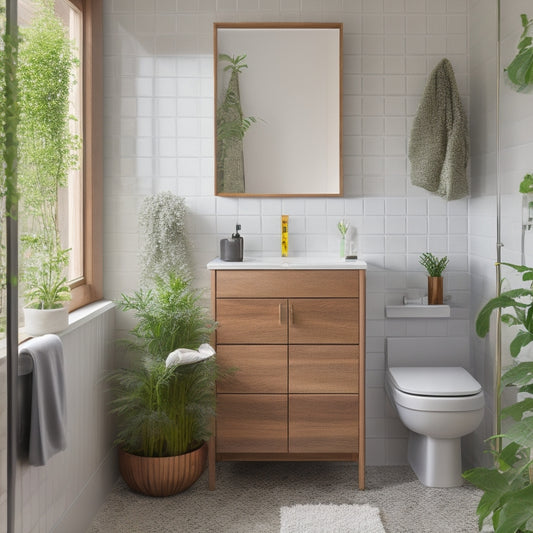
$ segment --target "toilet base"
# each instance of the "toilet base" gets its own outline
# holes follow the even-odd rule
[[[408,448],[408,461],[416,475],[423,484],[429,487],[454,487],[463,485],[462,471],[461,450],[461,438],[441,439],[437,439],[409,431]]]

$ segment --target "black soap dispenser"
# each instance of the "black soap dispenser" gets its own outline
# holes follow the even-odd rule
[[[243,245],[244,247],[243,239],[239,233],[240,228],[241,230],[241,225],[237,223],[236,228],[236,232],[229,238],[225,239],[221,239],[220,244],[220,257],[223,261],[236,262],[243,262]]]

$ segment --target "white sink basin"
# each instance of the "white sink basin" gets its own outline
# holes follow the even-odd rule
[[[243,262],[231,262],[223,261],[219,258],[214,259],[207,264],[208,270],[244,270],[257,269],[259,270],[272,269],[366,269],[367,265],[363,260],[352,260],[348,261],[334,256],[296,256],[292,257],[270,256],[245,256]]]

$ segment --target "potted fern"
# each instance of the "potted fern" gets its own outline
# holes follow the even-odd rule
[[[156,280],[155,287],[145,290],[141,289],[130,296],[123,294],[117,305],[121,310],[133,312],[138,324],[130,331],[134,339],[127,342],[128,348],[139,356],[131,367],[118,369],[110,374],[112,397],[111,411],[117,416],[118,428],[116,443],[119,448],[119,468],[122,476],[132,490],[153,496],[167,496],[185,490],[197,479],[204,470],[207,454],[206,443],[210,434],[211,421],[215,411],[215,383],[216,365],[212,348],[207,344],[215,325],[199,302],[200,293],[191,287],[190,279],[172,275]],[[181,357],[184,353],[194,358]]]
[[[425,268],[428,274],[428,305],[443,305],[443,280],[442,275],[449,261],[447,256],[440,259],[431,253],[427,252],[422,254],[419,259],[419,263]]]
[[[484,492],[477,509],[480,531],[485,520],[491,517],[495,533],[533,533],[533,363],[530,356],[521,358],[523,351],[533,340],[533,268],[505,263],[501,263],[522,274],[522,280],[527,283],[529,288],[519,288],[506,291],[488,301],[479,314],[476,321],[476,332],[481,337],[485,337],[489,330],[491,313],[497,309],[508,309],[512,310],[501,315],[501,321],[507,325],[517,327],[516,335],[510,344],[510,353],[516,362],[502,375],[501,381],[502,387],[513,387],[516,397],[516,402],[503,409],[500,415],[502,419],[507,419],[509,423],[501,434],[495,435],[490,440],[505,440],[505,446],[500,450],[493,450],[494,458],[494,467],[490,468],[479,467],[466,471],[464,477]]]
[[[118,432],[116,442],[119,448],[119,465],[122,476],[132,490],[153,496],[166,496],[185,490],[198,478],[205,468],[208,440],[215,411],[215,377],[217,370],[213,349],[207,344],[216,326],[201,303],[201,291],[193,288],[190,273],[188,245],[185,233],[185,205],[182,198],[166,191],[146,198],[141,206],[139,221],[145,235],[145,241],[141,247],[141,288],[132,294],[123,294],[117,303],[120,310],[133,314],[137,324],[130,330],[131,338],[122,342],[133,357],[133,363],[129,367],[117,369],[109,375],[112,393],[111,411],[117,416]]]

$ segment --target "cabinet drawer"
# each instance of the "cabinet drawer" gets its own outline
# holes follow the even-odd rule
[[[218,344],[283,344],[287,343],[288,334],[287,329],[287,300],[279,299],[216,299],[216,319],[219,324],[216,334]]]
[[[260,453],[287,452],[287,395],[251,394],[218,394],[217,399],[216,428],[216,453]]]
[[[289,393],[335,393],[356,394],[359,389],[359,347],[355,345],[300,345],[289,347]]]
[[[359,271],[329,270],[320,270],[316,271],[308,270],[292,270],[286,272],[287,286],[287,297],[323,297],[346,298],[357,298],[359,294]]]
[[[290,394],[289,399],[289,452],[296,453],[353,453],[358,451],[358,395]]]
[[[217,362],[222,369],[234,369],[230,374],[217,380],[217,392],[221,393],[287,393],[287,347],[283,345],[219,345],[217,351]]]
[[[252,296],[256,298],[313,297],[357,298],[359,294],[359,271],[327,270],[316,271],[310,270],[241,270],[237,271],[216,271],[216,298],[247,298]]]
[[[358,299],[311,299],[297,299],[289,301],[289,343],[294,344],[359,344],[359,316]]]
[[[247,298],[251,296],[255,298],[276,297],[286,297],[286,293],[287,281],[284,275],[288,272],[283,271],[269,270],[262,271],[258,270],[241,270],[237,271],[216,271],[216,298]]]

